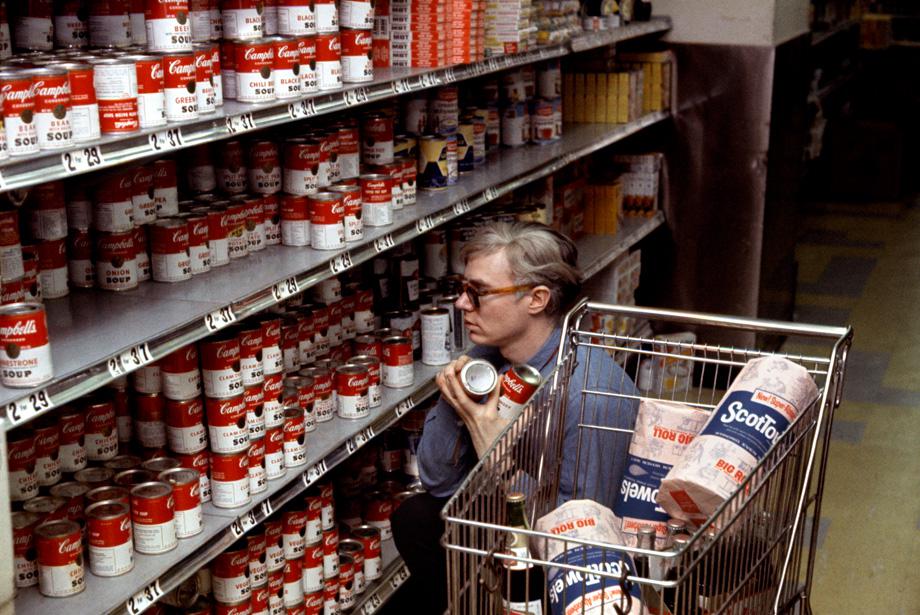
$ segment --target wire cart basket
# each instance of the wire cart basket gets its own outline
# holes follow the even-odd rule
[[[681,615],[793,613],[811,613],[810,600],[823,487],[834,412],[839,405],[852,329],[655,309],[582,302],[565,316],[556,369],[472,471],[441,513],[446,527],[443,541],[448,553],[448,614],[512,613],[502,605],[502,592],[511,590],[511,578],[502,576],[502,561],[515,560],[543,567],[547,579],[560,570],[579,579],[600,578],[603,600],[558,612],[620,615],[641,613]],[[660,550],[617,544],[599,544],[537,531],[514,529],[527,535],[532,549],[528,560],[504,551],[510,529],[504,525],[505,497],[510,490],[524,492],[529,527],[568,498],[604,501],[619,485],[598,485],[584,470],[626,455],[632,428],[615,416],[642,399],[679,402],[712,412],[738,371],[752,358],[778,354],[806,368],[818,386],[818,399],[798,416],[736,490],[685,543]],[[786,337],[786,348],[804,349],[801,355],[698,343],[690,336],[657,337],[634,333],[644,321],[657,330],[692,330],[705,340],[707,332],[750,334],[748,338]],[[683,371],[684,387],[662,378],[636,395],[611,391],[623,389],[590,367],[607,352],[625,369],[617,373],[638,383],[645,358]],[[573,557],[553,563],[538,556],[553,546],[556,552],[576,549],[583,544],[603,553],[604,563],[624,560],[653,562],[651,567],[590,565]],[[565,438],[565,413],[578,412],[575,477],[562,477],[563,446],[570,456],[573,438]],[[550,590],[544,585],[542,603],[548,614]],[[565,483],[574,484],[573,493],[560,493]]]

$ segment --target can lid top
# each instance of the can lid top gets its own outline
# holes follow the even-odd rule
[[[21,529],[33,525],[42,518],[36,513],[28,511],[16,511],[11,514],[12,525],[14,529]]]
[[[156,498],[170,495],[172,492],[172,486],[167,483],[159,481],[150,481],[135,485],[130,492],[132,497],[145,498]]]
[[[35,530],[35,535],[44,538],[58,538],[81,532],[79,524],[70,520],[62,519],[45,522],[39,525]]]
[[[45,310],[42,304],[33,302],[18,302],[0,306],[0,316],[9,315],[21,315],[34,313]],[[0,73],[0,78],[2,78],[2,73]]]
[[[109,519],[116,518],[120,516],[128,514],[129,510],[128,505],[123,502],[115,500],[105,500],[96,502],[87,507],[85,512],[86,516],[101,519]]]
[[[66,482],[58,483],[50,488],[51,495],[66,498],[74,497],[86,494],[90,491],[90,487],[86,484],[74,481],[68,481]]]
[[[173,485],[185,485],[189,483],[199,483],[200,473],[196,470],[180,467],[170,469],[160,472],[157,476],[158,480],[169,483]]]
[[[42,513],[48,513],[53,512],[66,505],[67,500],[61,497],[49,496],[36,496],[23,503],[23,509],[29,512]]]

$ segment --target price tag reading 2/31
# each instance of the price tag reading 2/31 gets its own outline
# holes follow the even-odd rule
[[[10,403],[6,405],[6,416],[13,426],[23,423],[29,420],[37,414],[53,407],[53,403],[50,395],[44,388],[18,400]]]
[[[102,167],[105,163],[105,159],[99,146],[94,145],[79,149],[61,153],[61,160],[66,175],[80,173]]]
[[[132,615],[138,615],[154,604],[165,593],[161,588],[158,580],[143,589],[127,600],[125,606],[127,611]]]
[[[236,316],[230,305],[218,309],[206,315],[204,319],[204,323],[207,329],[212,333],[230,325],[237,320]]]
[[[249,511],[248,513],[240,517],[233,522],[230,527],[231,531],[235,538],[238,538],[257,525],[256,517],[254,511]]]

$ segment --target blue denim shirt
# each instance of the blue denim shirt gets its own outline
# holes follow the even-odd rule
[[[612,508],[621,483],[631,434],[579,427],[579,423],[633,429],[638,408],[638,400],[587,395],[582,413],[582,388],[638,396],[638,391],[629,377],[605,350],[579,346],[576,356],[577,363],[569,382],[560,483],[560,500],[564,501],[575,497],[592,499]],[[452,495],[478,460],[471,438],[462,420],[450,405],[441,398],[427,415],[417,454],[422,484],[435,497],[448,497]],[[549,377],[555,367],[561,330],[557,328],[527,364],[539,369],[544,378]],[[475,346],[468,355],[487,360],[503,373],[510,365],[494,347]],[[575,468],[579,436],[581,428],[581,453],[578,459],[577,485]]]

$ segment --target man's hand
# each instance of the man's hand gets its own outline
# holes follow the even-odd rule
[[[450,363],[437,374],[436,382],[445,401],[454,408],[465,424],[471,436],[477,455],[481,458],[510,421],[499,417],[497,408],[501,385],[496,386],[482,405],[469,397],[462,385],[459,375],[462,368],[471,359],[464,355]]]

